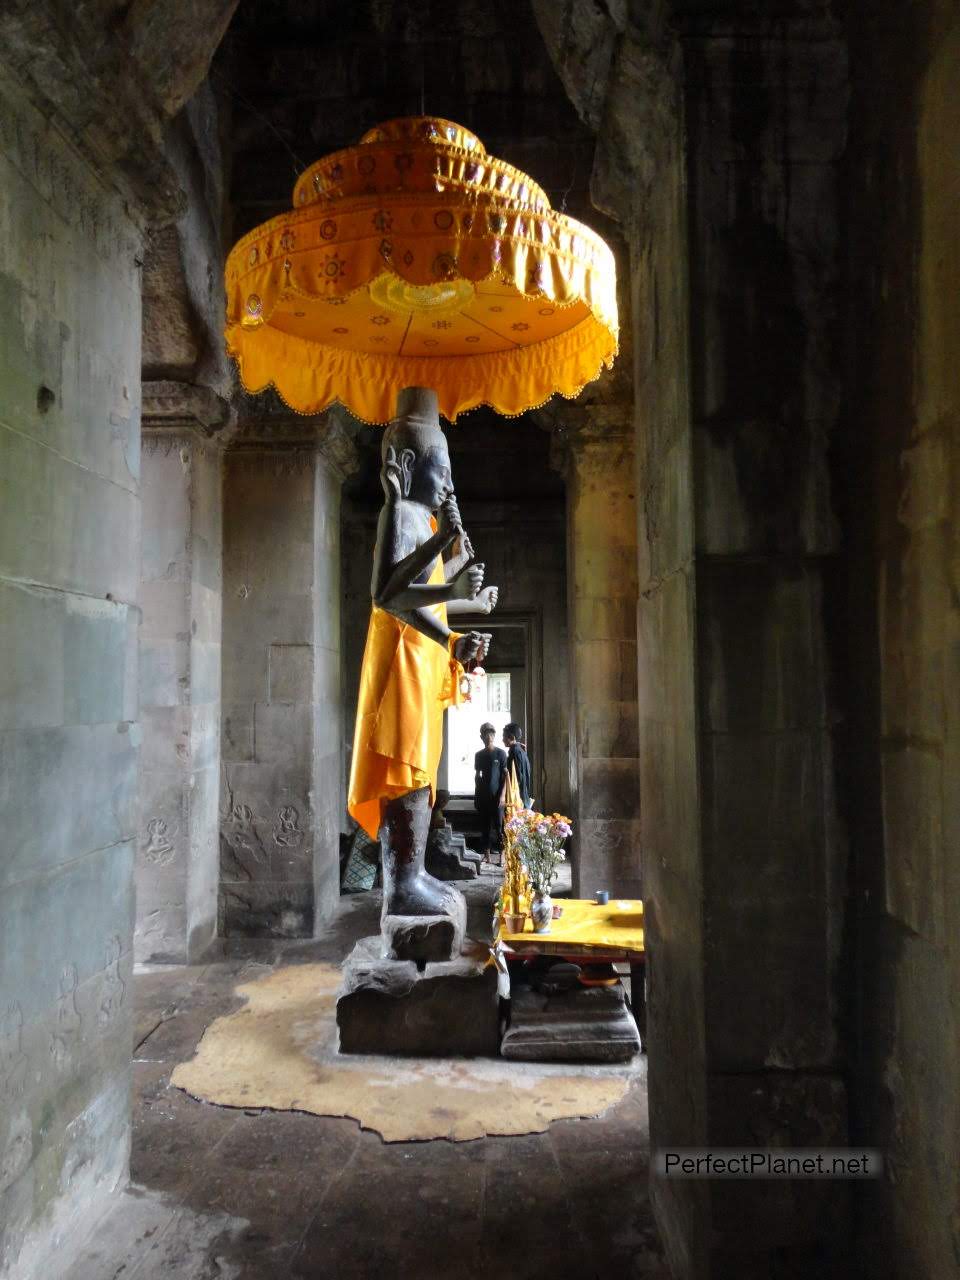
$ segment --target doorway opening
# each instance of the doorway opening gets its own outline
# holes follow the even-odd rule
[[[474,756],[481,747],[480,727],[487,722],[493,724],[496,734],[495,745],[502,745],[503,728],[508,722],[517,721],[526,729],[528,722],[528,668],[529,656],[526,628],[520,625],[490,627],[494,637],[490,657],[491,664],[483,678],[476,682],[470,700],[448,711],[445,739],[446,769],[446,786],[452,797],[472,799],[474,791]]]

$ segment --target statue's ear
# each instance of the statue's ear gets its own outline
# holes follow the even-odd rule
[[[404,498],[409,497],[412,485],[416,456],[414,450],[407,448],[400,451],[399,457],[402,491]]]

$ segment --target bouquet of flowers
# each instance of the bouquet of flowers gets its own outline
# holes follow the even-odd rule
[[[545,815],[530,809],[521,809],[510,816],[506,823],[506,831],[513,837],[519,857],[526,871],[526,876],[534,892],[541,895],[548,894],[552,882],[556,876],[558,865],[565,860],[564,843],[572,832],[571,820],[560,814]]]

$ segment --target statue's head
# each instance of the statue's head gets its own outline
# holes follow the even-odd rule
[[[402,495],[423,505],[435,512],[454,491],[447,441],[439,425],[438,401],[436,392],[427,388],[411,387],[400,390],[397,403],[397,413],[384,434],[382,442],[382,458],[385,463],[391,448],[400,467]]]

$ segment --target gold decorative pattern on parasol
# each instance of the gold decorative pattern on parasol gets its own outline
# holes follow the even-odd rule
[[[544,403],[555,391],[572,398],[615,359],[618,331],[614,256],[604,241],[585,226],[551,209],[545,193],[525,174],[487,154],[481,142],[465,128],[443,120],[417,117],[388,122],[368,132],[358,145],[322,159],[299,176],[294,193],[294,210],[256,228],[237,243],[227,261],[227,345],[247,390],[256,393],[272,383],[288,406],[301,413],[316,413],[338,400],[365,422],[389,422],[400,388],[418,385],[437,389],[441,413],[452,422],[461,411],[485,403],[510,416]]]

